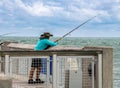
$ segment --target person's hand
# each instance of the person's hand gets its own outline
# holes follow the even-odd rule
[[[45,50],[51,47],[49,44],[45,49]]]
[[[60,40],[56,40],[53,42],[57,42],[56,43]]]

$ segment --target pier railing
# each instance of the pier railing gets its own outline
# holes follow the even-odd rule
[[[104,83],[103,76],[103,63],[102,65],[104,55],[102,49],[93,49],[87,48],[89,49],[78,49],[80,50],[72,49],[54,50],[36,51],[14,51],[16,50],[8,51],[0,51],[0,74],[1,78],[6,78],[12,80],[12,87],[10,88],[28,88],[26,87],[33,88],[36,86],[36,87],[51,88],[108,88],[103,86],[103,81]],[[32,58],[41,58],[42,62],[42,66],[41,71],[40,78],[46,82],[43,84],[35,84],[31,85],[27,83],[29,78],[29,70],[30,72]],[[109,81],[106,81],[108,84],[109,85]],[[35,80],[35,76],[34,74],[34,78]],[[113,88],[111,87],[109,87],[109,88]]]

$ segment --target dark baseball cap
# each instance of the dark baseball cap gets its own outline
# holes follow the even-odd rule
[[[50,36],[54,36],[52,34],[48,32],[44,32],[41,36],[46,36],[44,37],[48,36],[46,37]]]

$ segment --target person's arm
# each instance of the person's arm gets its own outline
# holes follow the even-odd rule
[[[47,40],[46,43],[48,46],[56,46],[58,44],[55,42],[53,42],[49,40]]]

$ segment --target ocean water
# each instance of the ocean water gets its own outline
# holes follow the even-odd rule
[[[66,46],[66,45],[73,46],[81,47],[88,46],[109,46],[113,47],[113,54],[114,64],[113,69],[114,67],[113,71],[114,87],[112,88],[120,88],[120,37],[116,38],[118,37],[112,38],[92,38],[76,37],[67,37],[58,42],[59,45]],[[17,42],[25,44],[35,44],[37,42],[38,38],[36,37],[0,37],[0,42],[6,41],[10,41]],[[56,41],[54,40],[58,39],[57,36],[56,38],[51,38],[52,41]]]

